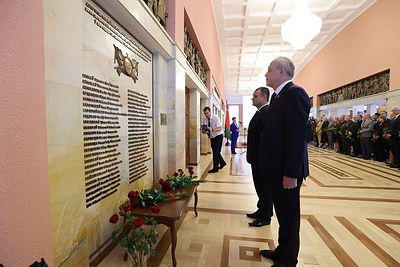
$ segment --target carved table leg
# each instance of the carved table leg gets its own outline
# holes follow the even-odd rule
[[[177,266],[176,255],[175,257],[175,252],[177,241],[177,234],[175,224],[175,222],[172,222],[170,226],[171,236],[171,250],[173,265],[175,267]]]
[[[197,210],[198,198],[197,187],[194,191],[194,195],[195,199],[194,206],[195,216],[197,217],[198,215]]]

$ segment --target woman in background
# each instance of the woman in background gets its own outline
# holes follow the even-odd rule
[[[236,146],[237,140],[238,139],[240,130],[239,127],[236,122],[236,117],[233,117],[232,120],[232,124],[230,125],[231,139],[231,153],[233,154],[237,154],[235,150]]]

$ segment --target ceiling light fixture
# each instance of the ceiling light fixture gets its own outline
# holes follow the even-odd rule
[[[308,9],[304,7],[298,7],[292,14],[291,18],[286,21],[283,25],[281,31],[282,39],[288,42],[298,50],[303,49],[314,37],[318,35],[321,29],[322,25],[322,20],[316,15],[308,11]]]

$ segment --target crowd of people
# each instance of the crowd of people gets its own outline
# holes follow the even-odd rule
[[[336,152],[354,157],[362,158],[366,160],[372,160],[384,162],[390,167],[400,169],[400,106],[392,106],[390,115],[385,111],[371,115],[367,112],[363,116],[355,114],[352,118],[348,115],[344,115],[334,118],[324,116],[309,119],[309,142],[313,142],[316,147],[333,150]]]

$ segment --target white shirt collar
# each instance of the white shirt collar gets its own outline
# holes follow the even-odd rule
[[[279,94],[281,90],[282,90],[284,86],[290,82],[292,82],[292,80],[288,80],[284,82],[275,90],[276,95],[277,94]]]

